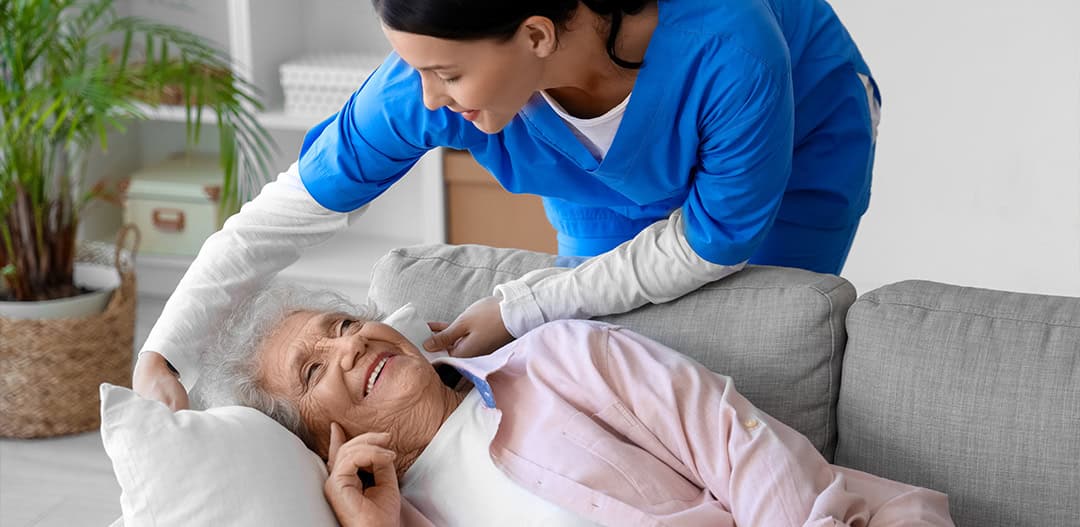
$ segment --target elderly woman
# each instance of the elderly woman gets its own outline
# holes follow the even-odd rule
[[[596,322],[566,321],[546,324],[486,357],[427,359],[404,335],[332,294],[275,285],[255,295],[232,315],[219,350],[218,384],[228,389],[217,397],[256,407],[285,425],[328,462],[330,473],[324,491],[341,524],[346,526],[435,525],[675,525],[698,526],[952,525],[945,495],[828,464],[803,436],[754,407],[736,391],[730,378],[719,375],[679,353],[628,330]]]

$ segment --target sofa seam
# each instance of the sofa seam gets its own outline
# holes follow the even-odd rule
[[[815,284],[807,287],[817,292],[826,299],[829,309],[830,349],[830,355],[828,363],[829,378],[827,388],[827,394],[829,401],[827,405],[828,411],[826,421],[826,425],[825,444],[822,445],[823,450],[828,447],[830,433],[832,432],[831,422],[835,417],[836,410],[832,394],[834,370],[833,364],[835,357],[837,345],[834,324],[834,307],[831,297]],[[836,286],[828,291],[836,291]]]
[[[439,256],[422,256],[424,257],[402,255],[401,258],[408,258],[414,261],[427,260],[438,260],[464,269],[481,270],[486,270],[496,273],[513,275],[522,274],[514,271],[503,270],[492,267],[469,265],[463,264],[445,257]]]
[[[787,290],[810,289],[822,294],[827,294],[837,288],[834,288],[824,291],[815,284],[803,284],[784,286],[769,285],[763,286],[730,286],[719,284],[715,287],[709,287],[717,282],[712,282],[698,289],[706,290],[721,291],[754,290]],[[718,282],[723,282],[722,278]]]
[[[983,317],[986,318],[1043,325],[1047,326],[1080,329],[1080,325],[1071,324],[1056,320],[1052,321],[1044,321],[999,315],[976,311],[966,311],[958,309],[949,309],[937,308],[924,305],[903,302],[883,301],[871,298],[861,298],[855,303],[862,302],[871,303],[880,306],[895,306],[916,308],[931,312],[942,313],[949,313]]]

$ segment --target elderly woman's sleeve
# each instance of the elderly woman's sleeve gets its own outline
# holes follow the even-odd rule
[[[366,209],[360,209],[349,214],[335,212],[318,204],[304,188],[299,178],[295,162],[277,181],[267,184],[257,196],[227,221],[221,230],[209,237],[165,306],[142,349],[160,353],[177,369],[184,387],[190,391],[200,376],[199,360],[204,349],[211,344],[222,321],[226,319],[236,300],[252,293],[277,272],[298,260],[305,248],[327,241],[337,232],[345,228]]]
[[[858,518],[871,519],[879,514],[882,519],[902,517],[917,525],[952,525],[946,498],[943,494],[831,466],[804,436],[753,406],[735,390],[731,378],[714,373],[696,362],[660,344],[626,330],[611,329],[603,356],[604,375],[624,416],[637,421],[630,425],[649,431],[636,442],[700,487],[708,489],[729,508],[738,525],[846,525]]]

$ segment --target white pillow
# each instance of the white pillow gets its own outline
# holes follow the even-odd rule
[[[142,398],[127,388],[104,384],[100,385],[103,442],[122,490],[123,525],[160,527],[201,525],[256,526],[276,525],[337,526],[336,520],[321,491],[327,475],[325,464],[292,433],[257,410],[238,406],[222,407],[201,411],[186,410],[174,413],[161,403]],[[432,332],[409,303],[384,320],[419,347]]]
[[[187,410],[174,413],[161,403],[142,398],[127,388],[102,383],[100,390],[102,405],[102,439],[122,491],[120,502],[126,526],[156,526],[224,525],[239,526],[291,525],[337,526],[335,518],[321,491],[327,474],[324,463],[293,434],[258,410],[237,406],[223,407],[202,411]]]

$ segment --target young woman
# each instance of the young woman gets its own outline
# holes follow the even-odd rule
[[[426,151],[440,146],[467,149],[510,191],[542,195],[563,256],[592,257],[577,266],[542,270],[499,286],[491,297],[478,301],[430,341],[429,349],[447,348],[459,357],[487,353],[546,321],[618,313],[646,304],[669,301],[741,269],[747,262],[840,273],[869,198],[878,108],[877,90],[855,44],[825,0],[373,0],[394,52],[338,112],[306,135],[298,161],[209,239],[166,307],[140,355],[134,378],[135,391],[181,408],[187,396],[169,365],[189,389],[198,379],[198,358],[214,326],[244,294],[296,259],[304,248],[327,239],[406,172]]]

